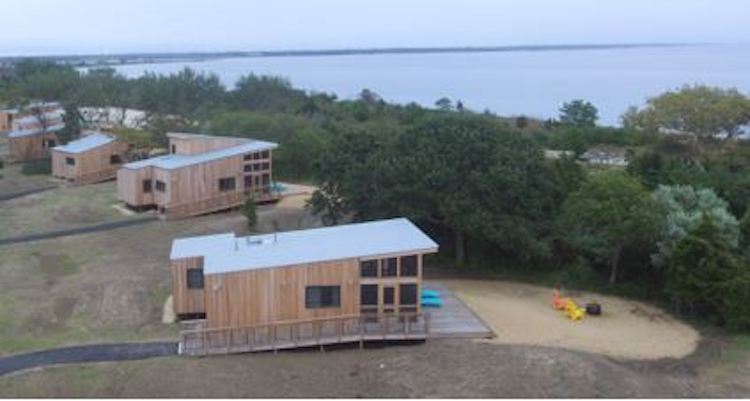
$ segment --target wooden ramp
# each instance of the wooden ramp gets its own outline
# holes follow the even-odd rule
[[[427,339],[430,328],[430,314],[412,313],[408,314],[368,315],[346,316],[331,318],[280,322],[245,327],[212,329],[204,327],[205,321],[184,322],[185,328],[181,333],[181,339],[178,353],[186,355],[205,355],[249,352],[272,351],[302,347],[321,346],[342,343],[363,343],[367,341],[421,340]]]
[[[491,328],[473,311],[459,299],[445,286],[437,282],[424,281],[423,285],[423,289],[434,290],[439,291],[445,304],[439,308],[422,308],[430,314],[430,329],[429,338],[492,338],[496,336]]]

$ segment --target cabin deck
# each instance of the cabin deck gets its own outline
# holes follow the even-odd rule
[[[492,338],[496,335],[491,328],[474,312],[460,300],[448,288],[441,284],[436,282],[425,281],[422,285],[423,289],[434,290],[439,291],[445,304],[439,308],[423,308],[424,312],[429,312],[430,316],[430,329],[429,338]]]
[[[429,336],[430,326],[430,314],[411,314],[376,315],[370,316],[361,315],[274,323],[247,327],[210,329],[204,328],[205,322],[201,320],[184,323],[186,329],[182,331],[179,349],[180,354],[193,356],[277,350],[344,343],[363,343],[367,341],[424,340]]]

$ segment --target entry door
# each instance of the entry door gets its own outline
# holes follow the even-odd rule
[[[383,313],[393,313],[395,310],[395,287],[392,285],[382,285]]]

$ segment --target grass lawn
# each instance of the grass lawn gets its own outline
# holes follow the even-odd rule
[[[179,327],[161,323],[163,304],[171,292],[171,280],[168,257],[172,239],[179,237],[233,231],[243,235],[247,230],[244,219],[237,211],[174,221],[159,221],[102,232],[4,246],[0,246],[0,355],[70,344],[161,339],[176,340]],[[1,237],[61,228],[70,228],[126,218],[110,206],[115,203],[113,182],[93,185],[61,188],[4,202],[0,209]],[[259,231],[290,230],[319,225],[319,221],[299,206],[301,202],[293,196],[275,205],[265,205],[258,208]]]
[[[0,195],[4,196],[22,192],[52,185],[56,185],[56,181],[49,175],[30,175],[22,173],[22,164],[11,164],[6,162],[0,172]]]

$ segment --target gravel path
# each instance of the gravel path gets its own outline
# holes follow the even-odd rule
[[[145,343],[98,344],[75,346],[39,351],[0,358],[0,376],[8,374],[13,372],[45,366],[76,363],[137,360],[177,354],[177,342],[150,342]]]
[[[0,245],[4,245],[16,243],[27,242],[66,236],[83,234],[95,232],[104,231],[135,225],[141,224],[157,220],[159,217],[151,215],[107,223],[69,229],[56,230],[43,233],[6,238],[0,238]]]

